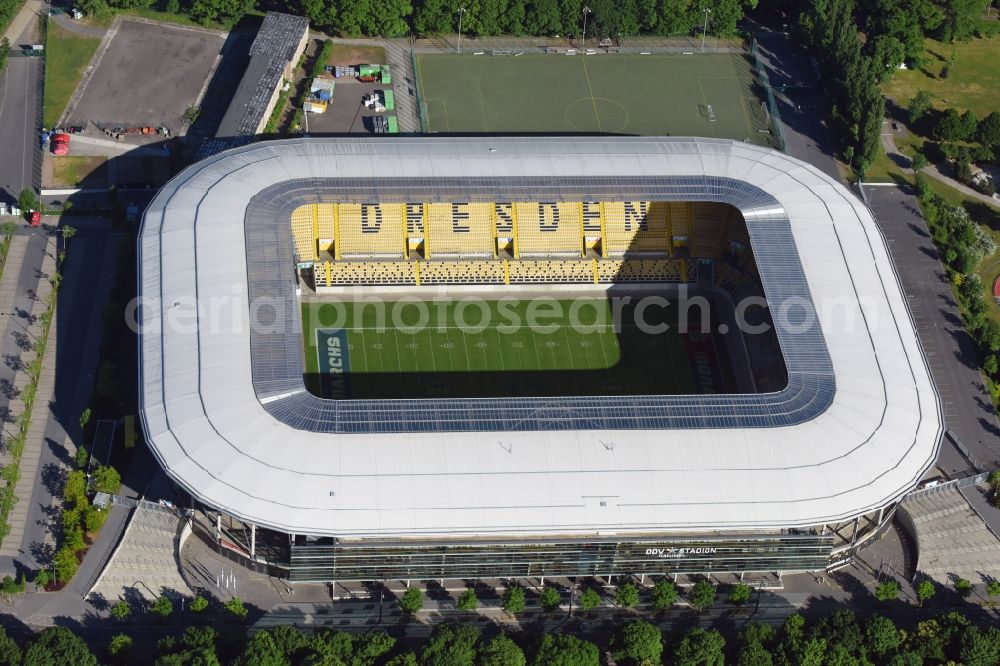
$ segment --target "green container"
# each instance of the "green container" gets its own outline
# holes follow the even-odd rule
[[[381,84],[391,84],[391,79],[390,70],[388,65],[383,65],[381,68]]]
[[[399,132],[398,125],[397,116],[389,116],[387,120],[388,120],[388,133],[395,134]]]
[[[392,90],[384,90],[383,95],[384,105],[387,111],[391,111],[394,110],[394,96]]]

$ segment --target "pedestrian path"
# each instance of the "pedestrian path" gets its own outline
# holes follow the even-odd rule
[[[19,477],[14,490],[17,501],[8,518],[10,530],[0,545],[0,556],[16,556],[21,549],[30,507],[30,498],[39,477],[39,461],[44,443],[44,432],[47,419],[47,408],[55,391],[55,344],[51,344],[52,332],[56,330],[56,319],[53,315],[49,341],[45,348],[46,358],[41,361],[41,369],[32,405],[35,412],[29,424],[19,468]],[[30,294],[31,312],[22,312],[16,307],[13,312],[6,309],[4,339],[9,335],[18,337],[26,344],[19,350],[18,359],[14,363],[15,372],[8,404],[9,411],[5,428],[8,432],[15,427],[26,410],[25,392],[31,384],[30,369],[37,357],[35,346],[44,334],[43,314],[54,292],[50,279],[56,272],[55,239],[51,237],[47,242],[36,284],[26,289]],[[0,287],[0,304],[14,303],[24,285],[19,283],[22,270],[22,257],[28,241],[26,237],[14,236]],[[15,255],[15,242],[18,238],[25,241],[16,246],[19,255]],[[5,464],[11,461],[5,448]]]
[[[39,0],[28,0],[21,8],[4,33],[3,37],[7,38],[13,48],[17,48],[20,43],[20,39],[22,35],[31,25],[43,11],[43,3]]]

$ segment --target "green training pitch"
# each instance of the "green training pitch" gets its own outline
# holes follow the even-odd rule
[[[416,60],[418,85],[428,132],[491,133],[517,132],[582,133],[612,133],[638,135],[705,136],[749,141],[762,145],[772,145],[771,135],[759,131],[768,128],[752,66],[746,56],[735,54],[651,55],[529,55],[512,57],[463,55],[418,55]],[[709,105],[716,120],[710,120]]]
[[[631,308],[623,307],[620,330],[615,329],[608,299],[585,298],[562,301],[546,298],[544,307],[530,301],[491,301],[406,304],[395,309],[392,302],[384,304],[381,322],[376,306],[311,302],[302,305],[306,382],[309,390],[323,397],[350,398],[503,397],[513,395],[606,395],[685,394],[699,392],[696,379],[704,383],[706,362],[710,381],[723,388],[729,374],[717,361],[726,356],[709,336],[678,333],[675,313],[669,307],[644,313],[645,321],[670,325],[665,332],[651,333],[638,330]],[[692,365],[697,356],[702,366]],[[420,309],[428,314],[422,322]]]

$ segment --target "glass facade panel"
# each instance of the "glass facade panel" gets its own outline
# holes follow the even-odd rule
[[[453,544],[433,543],[408,545],[392,544],[337,544],[299,543],[291,545],[289,556],[289,579],[294,581],[353,580],[499,578],[554,576],[588,576],[728,572],[759,572],[821,570],[828,564],[833,545],[833,537],[829,535],[749,535],[744,537],[692,537],[634,541],[565,541],[550,543],[494,542]]]

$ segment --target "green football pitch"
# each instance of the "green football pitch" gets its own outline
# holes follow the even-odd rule
[[[698,54],[686,55],[526,55],[518,57],[495,57],[488,55],[418,55],[416,61],[418,85],[427,132],[471,133],[537,132],[562,133],[610,133],[640,135],[705,136],[749,141],[762,145],[773,145],[771,135],[759,131],[768,128],[752,66],[745,56],[737,54]]]
[[[644,322],[669,325],[667,331],[644,332],[635,325],[634,311],[628,306],[621,309],[621,327],[614,326],[609,300],[588,298],[560,301],[492,301],[366,305],[307,302],[302,307],[306,378],[309,390],[324,397],[365,398],[476,397],[539,395],[687,394],[697,392],[691,350],[701,351],[720,387],[730,374],[718,362],[721,355],[711,337],[677,333],[676,314],[669,307],[645,311]]]

